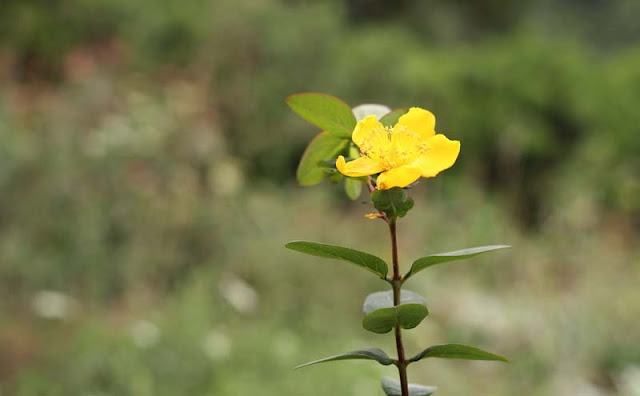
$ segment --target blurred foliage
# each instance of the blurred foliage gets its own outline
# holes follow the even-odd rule
[[[407,259],[428,254],[421,241],[451,249],[499,241],[514,245],[513,255],[482,264],[437,269],[411,288],[426,290],[434,323],[418,330],[411,346],[447,342],[485,343],[514,361],[510,369],[481,369],[473,365],[433,364],[409,374],[440,387],[442,393],[510,395],[528,388],[528,394],[637,394],[640,381],[640,339],[631,329],[639,327],[637,236],[640,225],[640,146],[636,106],[640,101],[640,51],[636,1],[401,1],[392,7],[385,1],[134,0],[3,0],[0,21],[0,393],[9,395],[340,394],[368,395],[379,391],[380,368],[358,364],[291,374],[290,367],[318,356],[380,343],[367,335],[352,339],[360,324],[351,320],[365,294],[379,286],[375,281],[346,279],[356,272],[336,268],[325,284],[314,283],[309,269],[281,247],[292,236],[363,247],[384,246],[375,230],[337,242],[331,229],[363,229],[361,207],[344,201],[336,187],[326,195],[319,186],[304,192],[293,186],[297,161],[309,140],[317,133],[289,112],[282,99],[293,92],[320,91],[335,94],[353,105],[372,101],[395,107],[418,105],[435,112],[439,130],[462,142],[461,160],[445,177],[414,190],[417,217],[402,227]],[[37,298],[44,289],[62,293]],[[448,290],[456,285],[462,293],[454,297]]]

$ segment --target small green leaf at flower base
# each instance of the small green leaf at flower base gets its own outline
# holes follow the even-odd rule
[[[501,249],[510,248],[508,245],[490,245],[488,246],[484,246],[471,248],[426,256],[416,260],[412,265],[410,270],[404,277],[405,280],[420,271],[434,265],[451,261],[466,259],[488,252]]]
[[[389,332],[396,326],[406,329],[412,329],[419,325],[428,314],[428,310],[425,305],[417,303],[399,304],[395,307],[376,309],[365,316],[362,323],[364,328],[375,333],[383,334]]]
[[[398,123],[398,119],[408,111],[408,108],[401,108],[397,109],[394,109],[385,115],[381,118],[379,120],[383,125],[388,127],[393,126]]]
[[[375,208],[385,213],[389,218],[404,217],[407,213],[414,205],[414,200],[408,196],[405,190],[401,188],[396,187],[386,190],[375,190],[371,195],[373,203]]]
[[[326,161],[334,159],[348,145],[348,140],[337,137],[325,131],[317,135],[310,142],[302,156],[296,172],[296,176],[299,183],[304,186],[314,185],[325,179],[328,175],[324,165]]]
[[[335,355],[317,360],[305,363],[295,367],[296,369],[320,363],[343,360],[373,360],[385,366],[393,364],[393,360],[382,350],[378,348],[366,348],[368,349],[357,350]]]
[[[384,391],[387,396],[402,396],[402,393],[400,381],[390,377],[382,377],[382,387]],[[437,387],[420,385],[418,384],[408,384],[409,392],[409,396],[428,396],[433,394],[437,389]]]
[[[289,249],[314,256],[341,260],[350,262],[371,272],[383,279],[385,279],[388,272],[388,267],[385,261],[373,255],[353,249],[332,245],[306,241],[291,241],[284,246]]]
[[[476,360],[483,360],[508,362],[507,358],[479,349],[471,346],[460,344],[443,344],[430,347],[421,352],[409,360],[409,362],[415,362],[425,358],[431,357],[453,359]]]
[[[345,192],[351,200],[356,200],[360,197],[362,190],[362,182],[360,179],[348,177],[345,177]]]
[[[336,97],[330,95],[319,93],[302,93],[290,95],[286,98],[286,102],[294,112],[307,121],[315,125],[333,135],[344,138],[350,138],[356,123],[355,117],[349,105]]]
[[[329,179],[332,184],[337,184],[341,181],[342,181],[344,177],[340,174],[339,173],[329,174]]]
[[[393,293],[392,289],[387,291],[375,292],[367,296],[363,304],[363,313],[366,315],[378,309],[385,308],[389,308],[394,306],[393,297]],[[416,293],[402,288],[400,302],[401,304],[410,303],[423,304],[421,305],[427,306],[427,302],[425,298]]]
[[[361,194],[362,190],[362,182],[360,178],[345,177],[345,185],[344,183],[345,192],[351,200],[355,200],[359,198]],[[359,156],[358,148],[354,145],[349,146],[349,157],[356,158]]]

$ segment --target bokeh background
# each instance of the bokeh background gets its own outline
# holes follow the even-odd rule
[[[457,166],[411,190],[417,206],[400,224],[401,259],[409,260],[431,253],[494,243],[512,244],[513,249],[424,271],[407,286],[427,297],[432,315],[406,337],[409,351],[444,342],[469,343],[510,357],[512,364],[432,360],[410,366],[410,380],[438,386],[441,395],[640,395],[640,27],[640,1],[363,0],[2,0],[0,7],[0,395],[357,395],[381,395],[378,378],[396,371],[370,362],[339,362],[292,372],[295,364],[347,350],[379,345],[393,352],[392,337],[368,333],[359,327],[363,297],[384,287],[380,281],[351,266],[297,254],[282,248],[290,239],[307,239],[350,246],[389,258],[384,224],[363,219],[369,205],[348,201],[337,184],[303,188],[295,183],[295,167],[303,149],[317,131],[290,112],[283,100],[287,94],[316,90],[337,95],[352,105],[371,103],[428,108],[438,116],[438,130],[463,143]]]

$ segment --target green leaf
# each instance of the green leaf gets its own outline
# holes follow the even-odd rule
[[[373,203],[375,208],[386,213],[387,216],[391,218],[400,217],[404,217],[414,204],[414,200],[406,194],[406,192],[401,188],[395,187],[387,190],[375,190],[371,195]]]
[[[362,190],[362,181],[357,178],[345,177],[345,191],[348,197],[352,200],[356,200],[360,197]]]
[[[362,190],[362,183],[360,178],[345,177],[345,191],[348,197],[352,200],[358,199],[361,194]],[[354,158],[360,157],[359,156],[358,148],[352,144],[349,148],[349,154],[348,152],[349,157]]]
[[[375,274],[384,279],[388,272],[387,264],[381,259],[373,255],[352,249],[333,245],[304,241],[293,241],[286,244],[285,247],[292,250],[315,256],[342,260],[350,262],[367,270]]]
[[[377,309],[371,312],[364,317],[362,324],[365,329],[377,333],[382,334],[391,331],[395,326],[399,326],[405,329],[410,329],[416,327],[428,314],[428,310],[425,305],[418,303],[408,303],[399,305],[394,307]]]
[[[406,108],[399,108],[393,110],[380,119],[378,120],[385,126],[395,126],[396,123],[397,124],[399,117],[403,115],[409,110]]]
[[[389,377],[382,377],[382,387],[384,391],[387,396],[402,396],[401,385],[399,381],[393,378]],[[434,393],[437,389],[437,387],[420,385],[418,384],[408,384],[409,392],[409,396],[428,396]]]
[[[414,261],[408,273],[403,278],[405,279],[424,269],[434,265],[451,261],[466,259],[488,252],[501,249],[510,248],[508,245],[490,245],[488,246],[477,247],[443,253],[440,253],[423,257]]]
[[[409,362],[414,362],[426,358],[432,357],[454,359],[479,360],[487,360],[508,362],[507,358],[480,349],[462,344],[443,344],[430,347],[426,349],[409,360]]]
[[[383,350],[376,348],[366,348],[368,349],[357,350],[336,355],[305,363],[295,367],[294,369],[296,369],[320,363],[333,361],[346,360],[374,360],[385,366],[390,365],[394,362]]]
[[[366,315],[378,309],[385,308],[389,308],[394,306],[393,297],[393,293],[392,289],[387,291],[375,292],[367,296],[363,304],[363,313]],[[400,304],[411,303],[421,304],[427,306],[426,299],[418,294],[408,290],[404,289],[401,292]]]
[[[321,182],[328,174],[325,169],[324,165],[324,161],[332,160],[347,146],[348,140],[336,137],[325,131],[320,133],[313,138],[307,147],[301,158],[300,162],[298,166],[296,175],[299,183],[304,186],[314,185]]]
[[[320,93],[302,93],[288,96],[285,101],[293,111],[307,121],[332,134],[338,137],[346,138],[350,138],[356,123],[355,117],[349,105],[334,96]]]
[[[359,121],[370,115],[375,115],[376,119],[380,120],[384,116],[392,111],[389,107],[381,104],[360,104],[362,105],[355,106],[352,110],[355,117],[357,121]]]

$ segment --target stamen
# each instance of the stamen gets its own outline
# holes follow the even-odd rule
[[[386,169],[391,169],[408,163],[412,161],[429,149],[420,135],[410,130],[405,125],[400,125],[395,128],[389,127],[381,127],[371,130],[362,142],[360,147],[361,154],[382,163]]]

